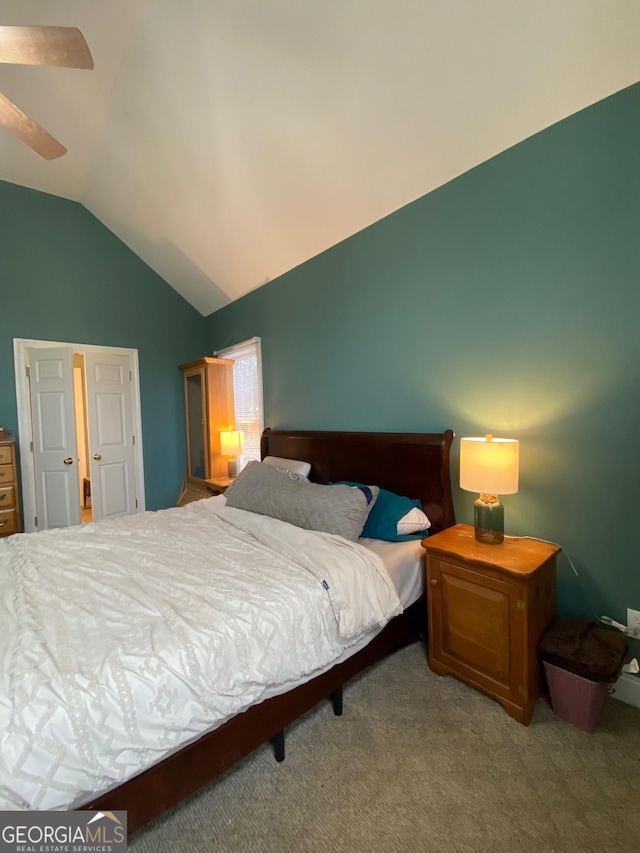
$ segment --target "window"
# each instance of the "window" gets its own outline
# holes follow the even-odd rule
[[[238,472],[252,459],[260,460],[260,439],[264,428],[261,359],[261,345],[259,336],[213,353],[216,357],[234,360],[234,396],[236,429],[244,433],[244,452],[237,457]]]

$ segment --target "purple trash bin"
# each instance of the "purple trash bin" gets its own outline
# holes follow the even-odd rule
[[[618,678],[628,650],[628,643],[623,635],[614,630],[597,627],[595,621],[559,618],[541,640],[539,646],[539,653],[542,660],[549,690],[552,709],[557,716],[589,734],[597,727],[608,690],[608,685]]]

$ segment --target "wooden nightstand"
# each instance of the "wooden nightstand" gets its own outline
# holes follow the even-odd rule
[[[556,556],[561,550],[558,546],[531,539],[505,536],[504,543],[497,545],[482,544],[475,539],[473,527],[458,524],[422,541],[426,551],[429,647],[429,667],[438,674],[452,674],[496,698],[511,716],[525,725],[529,725],[540,690],[540,668],[537,652],[538,642],[554,620],[556,611]]]
[[[176,506],[183,506],[191,502],[222,494],[226,491],[233,481],[233,478],[223,477],[219,477],[205,480],[189,479],[185,476],[180,494],[177,501]]]
[[[233,483],[235,478],[225,477],[222,476],[213,478],[205,480],[206,485],[215,493],[225,493],[228,487]]]

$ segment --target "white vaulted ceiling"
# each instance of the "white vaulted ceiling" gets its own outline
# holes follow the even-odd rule
[[[0,89],[69,149],[63,158],[45,162],[0,126],[0,179],[79,201],[203,314],[210,313],[529,136],[640,79],[640,2],[631,0],[280,0],[0,0],[0,24],[77,25],[83,32],[94,56],[95,70],[0,65]]]

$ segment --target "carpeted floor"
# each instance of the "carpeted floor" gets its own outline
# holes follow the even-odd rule
[[[415,643],[372,668],[346,686],[344,716],[334,718],[329,702],[323,703],[287,730],[286,761],[277,765],[267,744],[188,800],[130,837],[131,853],[192,853],[199,850],[220,853],[322,853],[413,853],[577,853],[583,851],[637,851],[640,847],[640,710],[608,697],[598,729],[589,735],[556,718],[546,702],[538,702],[531,726],[525,728],[510,718],[498,703],[450,676],[436,677],[427,667],[423,646]]]

